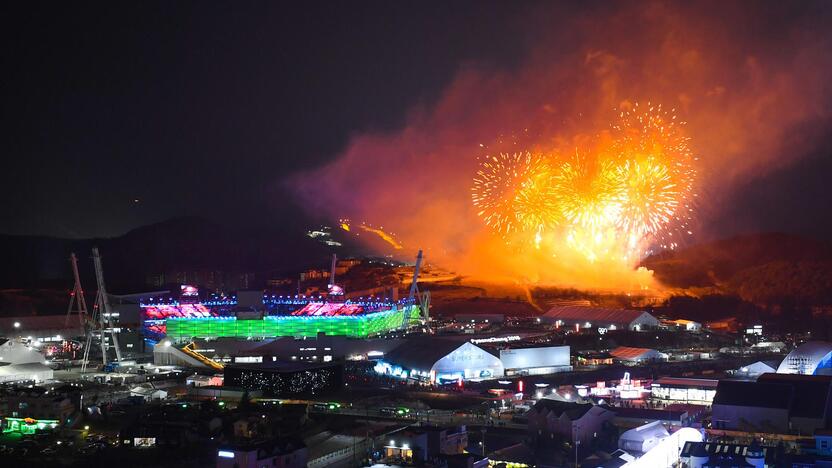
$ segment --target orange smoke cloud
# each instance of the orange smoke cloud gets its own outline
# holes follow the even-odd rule
[[[540,249],[509,246],[483,224],[471,202],[471,180],[484,146],[519,151],[529,147],[568,148],[583,147],[609,126],[619,108],[650,100],[676,110],[692,139],[691,146],[699,159],[698,232],[706,231],[711,204],[726,204],[734,183],[782,168],[799,156],[812,143],[814,124],[828,118],[832,42],[822,17],[811,5],[770,7],[764,14],[748,10],[760,4],[603,3],[565,21],[558,7],[542,7],[529,14],[526,30],[534,45],[516,70],[499,72],[487,71],[472,63],[462,68],[435,104],[427,110],[413,111],[403,129],[393,133],[358,133],[332,163],[292,182],[305,203],[336,218],[345,215],[391,226],[407,249],[425,248],[428,259],[473,276],[587,287],[637,289],[653,286],[649,272],[634,269],[634,263],[590,261],[563,238],[543,235]],[[790,136],[796,127],[809,130],[799,144]]]

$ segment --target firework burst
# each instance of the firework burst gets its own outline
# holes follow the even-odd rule
[[[549,226],[556,224],[558,220],[556,202],[551,191],[551,170],[547,161],[539,155],[528,152],[500,153],[495,156],[488,156],[482,161],[474,179],[472,189],[472,201],[485,223],[501,234],[507,235],[519,232],[530,232],[537,233]]]
[[[556,151],[544,155],[527,152],[503,153],[485,158],[475,176],[472,191],[472,200],[484,222],[503,236],[528,240],[540,249],[543,231],[562,235],[567,245],[593,261],[603,258],[618,258],[629,261],[643,254],[648,246],[657,245],[663,248],[676,248],[681,233],[689,233],[696,175],[695,160],[686,135],[673,110],[668,111],[657,105],[640,106],[636,103],[621,111],[610,132],[610,136],[590,151],[575,149],[574,157],[564,158]]]
[[[618,122],[612,126],[613,130],[612,152],[618,160],[615,177],[621,184],[621,206],[617,224],[632,241],[651,238],[665,248],[675,248],[680,233],[689,233],[696,174],[695,159],[689,146],[690,139],[683,130],[684,122],[678,121],[674,110],[666,110],[660,105],[641,106],[637,102],[631,108],[620,112]]]
[[[557,205],[564,219],[573,226],[580,226],[584,228],[597,229],[605,227],[619,215],[620,185],[614,177],[613,164],[609,161],[599,160],[580,155],[576,149],[574,157],[559,164],[553,179],[553,192],[556,198]]]

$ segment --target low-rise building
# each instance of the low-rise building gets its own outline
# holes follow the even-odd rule
[[[267,467],[290,468],[303,468],[307,465],[308,452],[306,447],[301,440],[294,438],[282,438],[263,442],[234,444],[224,445],[219,448],[217,454],[217,468],[256,468]]]
[[[634,428],[624,432],[619,436],[618,447],[632,454],[642,454],[647,452],[657,445],[670,434],[660,421],[654,421]]]
[[[611,410],[615,412],[615,416],[613,422],[618,426],[630,427],[635,426],[641,426],[653,422],[676,428],[689,425],[690,417],[687,411],[683,409],[660,409],[629,407],[612,407]]]
[[[541,322],[559,327],[585,329],[590,329],[594,328],[608,330],[617,330],[621,329],[639,331],[658,327],[661,323],[658,319],[647,312],[638,310],[614,309],[595,307],[587,307],[567,305],[555,305],[540,318]]]
[[[74,395],[47,390],[39,387],[6,393],[0,399],[0,415],[6,417],[42,420],[52,420],[59,421],[59,424],[64,424],[76,410],[76,406],[74,402]]]
[[[141,397],[146,401],[162,400],[168,397],[168,392],[161,388],[157,388],[153,383],[145,383],[134,387],[130,391],[130,396]]]
[[[755,442],[749,445],[701,441],[685,442],[681,450],[680,458],[684,465],[693,468],[716,468],[729,467],[760,468],[780,466],[793,466],[790,464],[779,464],[786,459],[778,459],[776,448],[761,446]]]
[[[186,378],[186,385],[195,387],[216,386],[220,386],[224,383],[224,378],[222,374],[210,375],[202,375],[196,374]]]
[[[622,346],[610,351],[610,355],[617,361],[627,364],[634,364],[652,361],[662,361],[667,360],[668,355],[653,349],[645,348],[626,347]]]
[[[570,358],[570,346],[541,346],[539,347],[511,347],[499,350],[499,357],[505,369],[505,375],[509,376],[518,375],[540,375],[571,371]]]
[[[657,399],[666,402],[690,404],[703,405],[710,405],[714,399],[719,381],[714,379],[689,378],[681,377],[663,377],[653,381],[651,391],[653,399]]]
[[[468,442],[468,435],[466,425],[445,427],[433,426],[423,426],[415,428],[410,428],[390,434],[389,441],[385,441],[384,450],[385,458],[389,461],[402,461],[408,463],[423,463],[429,460],[435,460],[443,456],[460,455],[465,453]]]
[[[669,328],[673,328],[687,331],[696,332],[701,331],[702,325],[701,323],[689,320],[681,319],[676,319],[674,320],[668,320],[662,321],[662,324]]]
[[[533,407],[526,413],[529,431],[534,438],[541,439],[551,438],[558,436],[567,440],[576,441],[584,445],[588,445],[596,438],[606,422],[610,421],[615,415],[611,410],[603,406],[566,402],[556,399],[546,397],[537,401]]]
[[[183,404],[170,404],[158,406],[147,406],[139,417],[120,430],[120,439],[123,447],[147,447],[152,446],[175,447],[184,447],[199,443],[210,441],[212,437],[218,436],[222,430],[222,419],[215,414],[202,412],[193,405]]]
[[[832,376],[821,376],[777,374],[762,374],[756,382],[723,380],[719,382],[712,408],[712,424],[713,428],[762,432],[812,434],[815,430],[825,428],[832,419]]]
[[[376,372],[405,379],[409,378],[432,383],[447,383],[462,380],[500,377],[504,375],[504,365],[496,355],[466,340],[455,337],[417,337],[409,340],[385,356],[375,367]]]

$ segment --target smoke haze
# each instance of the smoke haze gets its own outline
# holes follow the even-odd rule
[[[648,271],[634,269],[634,263],[591,262],[564,246],[561,239],[547,238],[541,250],[509,248],[482,223],[471,203],[471,181],[480,157],[486,150],[575,147],[608,128],[622,106],[650,101],[673,109],[686,124],[694,152],[699,158],[694,240],[720,234],[709,231],[708,222],[721,207],[731,203],[733,186],[788,166],[810,150],[828,124],[832,62],[831,10],[827,3],[787,5],[755,2],[680,3],[609,2],[574,11],[574,7],[536,5],[514,20],[529,47],[518,68],[498,71],[475,63],[464,64],[435,104],[413,109],[404,127],[394,133],[357,133],[332,163],[290,182],[304,204],[333,218],[364,219],[395,233],[410,252],[423,247],[429,260],[469,275],[493,279],[599,288],[637,289],[654,286]]]

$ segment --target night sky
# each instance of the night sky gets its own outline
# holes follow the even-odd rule
[[[335,159],[354,134],[371,131],[395,132],[415,109],[430,108],[463,65],[475,64],[480,70],[511,71],[524,59],[536,33],[527,25],[538,4],[514,2],[307,2],[83,2],[20,2],[3,6],[2,147],[4,166],[0,183],[0,233],[72,237],[115,236],[134,228],[176,216],[196,215],[239,223],[275,223],[295,212],[295,200],[281,182],[296,172],[315,169]],[[715,207],[710,232],[725,234],[753,230],[793,232],[831,239],[829,176],[832,172],[832,134],[827,126],[818,143],[793,165],[741,183],[732,203]],[[591,4],[584,9],[602,9],[604,4]]]

